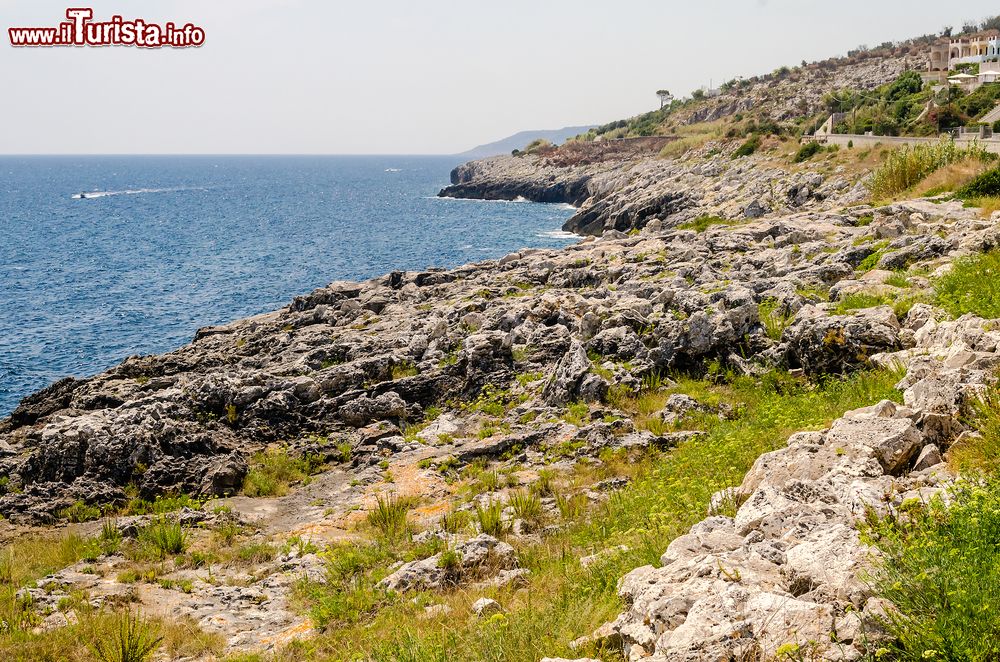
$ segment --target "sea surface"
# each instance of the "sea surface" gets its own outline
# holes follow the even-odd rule
[[[294,297],[338,279],[365,279],[396,269],[418,270],[431,266],[447,267],[500,256],[523,247],[558,247],[574,241],[559,228],[574,213],[568,206],[513,202],[483,202],[435,198],[457,160],[447,157],[66,157],[0,157],[0,417],[9,413],[23,397],[64,376],[87,376],[114,366],[129,355],[165,352],[189,342],[198,328],[280,308]]]

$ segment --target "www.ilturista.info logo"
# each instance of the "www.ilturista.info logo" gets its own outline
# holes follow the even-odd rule
[[[180,26],[171,21],[161,25],[141,19],[125,20],[122,16],[116,15],[106,22],[94,22],[92,8],[70,8],[65,11],[67,20],[56,27],[34,27],[8,28],[11,45],[17,47],[96,46],[131,46],[147,48],[176,48],[199,47],[205,43],[205,30],[190,23]]]

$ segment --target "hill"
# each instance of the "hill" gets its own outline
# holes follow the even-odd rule
[[[481,145],[456,155],[467,159],[477,159],[504,154],[509,154],[515,149],[522,149],[531,142],[538,139],[543,139],[555,144],[560,144],[568,139],[591,130],[593,126],[585,126],[565,127],[560,129],[534,130],[523,131],[493,142]]]

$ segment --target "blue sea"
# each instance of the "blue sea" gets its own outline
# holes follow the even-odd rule
[[[0,417],[9,413],[23,397],[64,376],[87,376],[111,367],[130,355],[166,352],[190,341],[197,328],[280,308],[294,297],[338,279],[366,279],[395,269],[418,270],[431,266],[447,267],[500,256],[523,247],[558,247],[574,241],[559,230],[572,211],[568,206],[518,202],[482,202],[435,198],[457,163],[454,157],[214,157],[66,157],[0,157]]]

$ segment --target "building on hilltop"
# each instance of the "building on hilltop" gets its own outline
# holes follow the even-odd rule
[[[954,37],[941,39],[931,45],[928,57],[928,68],[923,77],[926,81],[947,82],[949,72],[954,71],[958,65],[981,65],[1000,61],[1000,30],[989,30],[980,33],[958,35]],[[989,81],[981,80],[974,84],[996,80],[991,77]]]

